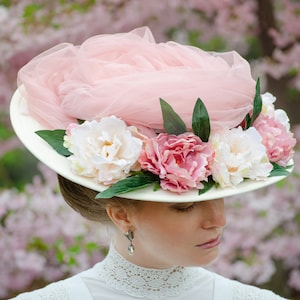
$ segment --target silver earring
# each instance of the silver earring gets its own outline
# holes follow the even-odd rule
[[[131,257],[134,253],[134,249],[135,251],[133,243],[134,236],[133,232],[129,229],[125,234],[124,232],[124,236],[130,241],[130,243],[128,247],[128,252],[130,256],[131,254]]]

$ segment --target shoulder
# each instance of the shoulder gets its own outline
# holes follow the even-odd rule
[[[199,288],[202,292],[203,285],[205,290],[209,289],[213,290],[214,300],[287,300],[283,298],[269,290],[263,289],[253,286],[236,281],[222,276],[205,268],[194,268],[198,271],[198,275],[194,277],[197,281],[197,284],[195,288],[199,291]]]
[[[23,293],[12,299],[10,300],[63,300],[71,300],[67,290],[64,284],[64,281],[60,281],[55,283],[50,284],[45,287],[44,288],[33,291],[34,292]]]
[[[91,299],[89,291],[83,278],[86,276],[90,276],[92,270],[90,269],[72,277],[53,283],[52,283],[41,289],[26,293],[23,293],[10,300],[74,300],[79,299],[79,300],[83,299],[87,300]]]
[[[283,298],[277,295],[271,291],[269,290],[263,289],[253,286],[241,283],[237,281],[224,278],[225,277],[217,276],[219,281],[226,281],[226,282],[228,289],[228,299],[233,300],[285,300],[285,298]]]

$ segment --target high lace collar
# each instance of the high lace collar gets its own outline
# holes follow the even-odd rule
[[[138,297],[142,297],[150,299],[162,299],[166,297],[178,296],[183,293],[193,285],[197,277],[198,269],[194,268],[174,267],[163,269],[151,269],[138,266],[130,262],[118,253],[111,244],[109,252],[105,259],[94,267],[97,273],[101,274],[101,278],[105,278],[106,284],[111,288],[122,291],[131,296]]]

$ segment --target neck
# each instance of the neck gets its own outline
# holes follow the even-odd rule
[[[150,268],[141,267],[129,261],[120,254],[112,243],[107,257],[101,262],[93,267],[100,278],[105,280],[106,285],[114,289],[122,291],[126,294],[136,297],[146,299],[162,299],[168,297],[173,297],[177,295],[181,295],[185,291],[195,285],[196,281],[201,282],[203,281],[198,279],[202,272],[198,269],[191,268],[175,267],[161,270]]]
[[[174,266],[163,261],[159,261],[155,255],[153,255],[149,254],[149,251],[146,255],[143,251],[143,245],[138,244],[137,241],[134,241],[135,249],[133,255],[130,255],[128,249],[129,243],[127,239],[123,237],[125,236],[116,235],[114,240],[113,241],[113,245],[117,252],[127,260],[127,261],[140,267],[151,269],[166,269]]]

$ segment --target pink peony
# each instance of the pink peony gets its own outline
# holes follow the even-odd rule
[[[266,147],[268,156],[270,161],[276,163],[281,166],[286,167],[291,158],[293,157],[294,151],[293,149],[296,144],[296,140],[291,132],[287,130],[286,126],[280,122],[269,116],[261,114],[256,120],[253,125],[261,135],[263,139],[263,143]]]
[[[142,168],[158,175],[161,180],[161,187],[165,190],[181,193],[193,188],[200,189],[204,187],[201,181],[207,180],[207,177],[211,174],[210,167],[214,156],[214,152],[211,144],[202,142],[200,138],[192,133],[185,133],[177,136],[160,133],[157,137],[146,140],[144,148],[139,158],[140,163]]]

